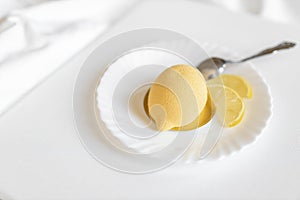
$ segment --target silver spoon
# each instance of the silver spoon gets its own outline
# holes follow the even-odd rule
[[[223,72],[225,67],[226,67],[226,64],[230,64],[241,63],[255,58],[273,53],[275,53],[279,50],[288,49],[293,47],[297,44],[296,43],[290,42],[283,42],[273,47],[268,48],[264,50],[263,50],[256,54],[239,60],[227,60],[217,57],[212,57],[207,59],[200,63],[197,67],[201,72],[206,80],[208,80],[216,77]]]

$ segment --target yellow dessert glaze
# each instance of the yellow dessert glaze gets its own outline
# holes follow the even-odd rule
[[[208,93],[205,80],[201,73],[194,67],[187,65],[176,65],[167,69],[160,74],[154,82],[150,89],[148,96],[148,111],[151,118],[155,121],[157,129],[161,131],[169,130],[176,127],[182,127],[188,125],[197,119],[207,103],[207,99]]]

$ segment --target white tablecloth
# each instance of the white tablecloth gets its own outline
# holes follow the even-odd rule
[[[136,4],[136,0],[122,1],[124,0],[103,0],[99,1],[95,0],[88,1],[82,0],[68,0],[64,1],[52,1],[26,8],[16,10],[11,12],[9,20],[17,24],[4,32],[0,33],[0,103],[0,115],[11,107],[21,98],[31,90],[61,67],[66,62],[83,49],[98,36],[106,31],[106,29],[118,20]]]
[[[284,52],[272,57],[259,59],[255,61],[256,68],[265,78],[270,87],[274,101],[273,116],[269,125],[256,143],[243,151],[223,160],[211,162],[206,161],[198,165],[175,165],[162,171],[153,174],[139,175],[122,174],[111,170],[101,165],[88,154],[80,143],[74,128],[72,109],[72,88],[79,68],[88,53],[104,39],[122,31],[140,27],[158,27],[176,30],[185,34],[200,42],[210,42],[226,46],[245,55],[252,53],[258,49],[283,40],[300,41],[300,31],[297,27],[280,25],[242,14],[236,14],[192,2],[177,1],[172,3],[155,1],[148,1],[141,4],[103,37],[97,39],[87,48],[65,64],[63,68],[52,76],[23,99],[0,119],[0,197],[10,199],[154,199],[299,199],[300,171],[300,146],[299,105],[300,97],[298,93],[300,89],[299,78],[299,48]]]

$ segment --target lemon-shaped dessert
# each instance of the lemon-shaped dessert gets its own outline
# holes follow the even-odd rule
[[[204,108],[207,102],[207,89],[205,80],[199,70],[189,65],[176,65],[167,69],[160,74],[151,86],[148,97],[148,109],[150,117],[154,120],[158,130],[162,131],[171,129],[175,127],[179,127],[187,125],[194,121],[197,118]]]

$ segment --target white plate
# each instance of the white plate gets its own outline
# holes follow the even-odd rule
[[[98,107],[102,114],[102,119],[110,130],[111,142],[117,139],[116,146],[129,152],[145,154],[158,151],[171,144],[176,135],[175,133],[171,131],[156,135],[155,129],[152,124],[147,128],[150,122],[144,111],[143,104],[143,98],[151,83],[157,76],[162,71],[167,67],[180,63],[190,63],[186,59],[170,52],[159,49],[151,49],[147,48],[132,51],[120,57],[109,66],[102,79],[97,91]],[[231,128],[223,128],[214,122],[198,129],[196,133],[197,135],[193,144],[182,158],[183,162],[188,163],[197,162],[204,158],[200,156],[203,144],[206,139],[206,133],[210,134],[214,131],[220,135],[219,141],[207,159],[219,159],[239,151],[256,140],[257,136],[261,134],[263,129],[271,115],[271,96],[267,84],[255,69],[251,63],[247,62],[236,66],[227,68],[225,73],[240,75],[250,82],[250,84],[253,88],[253,98],[250,100],[245,100],[246,104],[246,109],[243,121],[238,126]],[[203,46],[210,55],[216,55],[227,58],[237,58],[238,56],[227,49],[216,45],[204,44]],[[194,52],[188,45],[181,41],[161,41],[151,44],[151,46],[158,46],[165,49],[185,49],[186,52]],[[195,134],[195,131],[188,131],[184,133]],[[134,98],[130,99],[132,93]],[[133,107],[135,112],[131,111]]]

